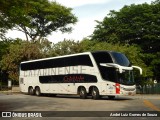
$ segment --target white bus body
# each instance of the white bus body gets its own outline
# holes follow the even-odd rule
[[[126,57],[122,54],[117,52],[107,51],[99,51],[95,52],[88,52],[70,55],[34,60],[22,62],[20,65],[20,72],[19,81],[21,92],[31,94],[29,95],[34,95],[34,94],[38,96],[42,94],[78,94],[83,99],[87,97],[87,95],[91,95],[93,99],[97,99],[101,96],[108,96],[109,98],[113,98],[118,95],[134,95],[136,92],[136,87],[134,82],[133,73],[133,68],[138,68],[142,72],[141,68],[137,66],[132,66]]]

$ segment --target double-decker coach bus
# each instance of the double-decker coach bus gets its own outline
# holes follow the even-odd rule
[[[20,73],[19,80],[21,92],[39,96],[43,93],[44,94],[51,94],[55,95],[60,94],[76,94],[80,95],[80,98],[84,99],[90,95],[93,99],[97,99],[101,96],[107,96],[111,99],[115,98],[115,96],[120,95],[134,95],[136,92],[136,87],[134,79],[133,70],[134,68],[139,69],[141,75],[143,70],[137,66],[132,66],[130,62],[124,54],[118,52],[108,51],[97,51],[95,52],[88,52],[82,53],[63,56],[47,58],[22,62],[21,61],[20,68]]]

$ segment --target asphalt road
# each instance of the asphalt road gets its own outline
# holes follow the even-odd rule
[[[151,114],[153,115],[157,113],[160,114],[160,95],[139,95],[127,97],[117,97],[113,100],[109,100],[106,96],[98,100],[93,100],[90,98],[84,99],[80,99],[79,96],[75,96],[59,95],[55,97],[44,96],[40,96],[40,97],[21,94],[5,93],[0,93],[0,111],[17,111],[21,113],[23,111],[27,111],[31,112],[32,111],[37,112],[46,111],[50,111],[43,114],[41,115],[48,115],[48,117],[38,118],[36,119],[54,119],[52,118],[59,120],[64,119],[71,120],[71,119],[75,120],[81,119],[90,120],[100,119],[104,120],[109,119],[123,120],[134,119],[136,118],[145,120],[146,119],[158,120],[160,117],[148,117],[150,113]],[[66,117],[62,115],[60,115],[64,112],[55,113],[55,111],[73,111],[73,113],[72,112],[66,113],[67,112],[63,113],[67,115],[73,114],[72,115],[75,115],[75,117]],[[147,117],[134,117],[135,115],[139,114],[142,116],[143,111],[146,115],[147,113]],[[34,118],[22,118],[28,120],[32,119]],[[7,118],[17,120],[19,118]],[[77,113],[79,113],[78,115],[82,117],[76,117]],[[109,117],[112,113],[114,117]],[[129,117],[126,117],[128,113],[129,115],[130,113]],[[91,111],[89,112],[82,112],[84,111]],[[54,115],[59,117],[51,117],[54,116]],[[106,117],[105,115],[103,116],[106,112]],[[95,111],[97,112],[92,112]],[[82,116],[84,115],[85,117]]]

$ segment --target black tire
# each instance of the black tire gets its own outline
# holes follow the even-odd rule
[[[98,88],[94,87],[92,90],[92,94],[91,92],[92,96],[92,100],[93,98],[95,100],[100,98],[99,92]]]
[[[82,86],[79,92],[81,100],[82,99],[86,99],[87,97],[87,93],[85,88],[83,87]]]
[[[49,94],[48,96],[52,97],[56,97],[57,94]]]
[[[55,97],[57,96],[57,94],[53,94],[50,96]]]
[[[28,94],[30,95],[34,95],[34,91],[33,87],[29,87],[28,90]]]
[[[35,90],[35,94],[36,96],[40,96],[41,95],[41,91],[39,87],[36,87]]]
[[[109,96],[107,97],[111,100],[115,99],[115,96]]]

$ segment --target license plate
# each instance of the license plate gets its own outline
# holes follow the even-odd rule
[[[132,92],[129,92],[128,95],[132,95]]]

